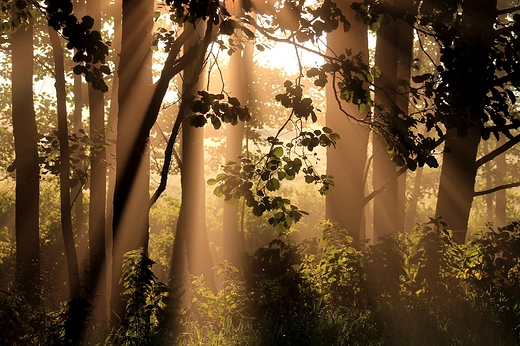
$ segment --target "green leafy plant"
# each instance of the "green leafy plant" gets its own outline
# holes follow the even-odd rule
[[[123,294],[126,299],[126,318],[128,325],[123,340],[126,345],[150,345],[154,344],[155,340],[159,335],[159,330],[161,314],[165,307],[163,300],[169,294],[166,285],[158,281],[151,268],[154,263],[151,259],[147,257],[143,249],[141,248],[129,252],[124,256],[122,282],[124,287]]]

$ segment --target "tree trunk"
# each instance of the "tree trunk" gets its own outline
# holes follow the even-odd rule
[[[94,319],[100,323],[104,320],[106,300],[105,222],[106,190],[106,161],[104,144],[105,140],[104,97],[102,92],[93,88],[90,83],[88,87],[90,122],[90,134],[94,148],[91,152],[90,193],[89,220],[90,275],[89,288],[94,297]],[[92,29],[97,31],[101,30],[101,4],[100,0],[89,0],[87,3],[87,12],[95,21]]]
[[[468,113],[469,127],[467,137],[458,138],[456,128],[448,130],[446,137],[445,147],[450,148],[451,152],[444,151],[437,204],[436,216],[441,216],[453,232],[453,240],[458,243],[464,243],[466,238],[468,219],[474,195],[474,185],[478,166],[475,161],[480,140],[480,132],[478,128],[481,124],[483,105],[477,101],[485,96],[476,94],[472,99],[464,98],[454,101],[472,103],[461,105],[462,111]],[[462,19],[466,28],[464,38],[473,41],[476,48],[472,49],[471,56],[474,63],[471,67],[471,71],[486,71],[487,57],[488,52],[493,42],[493,27],[496,17],[496,0],[481,1],[477,0],[469,0],[463,4]],[[484,75],[476,72],[468,75],[477,83],[486,83],[480,78],[488,78]],[[457,96],[457,89],[453,94]]]
[[[71,188],[71,197],[75,218],[75,225],[78,256],[78,263],[80,266],[88,261],[88,240],[86,219],[86,215],[84,211],[83,192],[85,187],[80,181],[76,185]],[[73,95],[74,93],[73,132],[78,138],[83,134],[78,130],[83,129],[82,113],[84,102],[83,94],[82,76],[74,74]],[[78,19],[84,17],[84,2],[76,0],[74,3],[74,12]],[[82,161],[76,163],[75,169],[79,171],[84,171],[85,169]],[[83,142],[77,142],[78,147],[77,151],[83,150]]]
[[[494,194],[485,194],[486,216],[486,222],[493,222],[494,217],[493,214],[493,200]],[[491,163],[487,162],[483,167],[483,171],[485,182],[485,189],[488,189],[492,188],[492,172]],[[483,156],[489,154],[489,145],[488,141],[483,141]]]
[[[113,241],[111,309],[116,318],[123,319],[125,303],[122,298],[121,294],[123,287],[120,283],[123,256],[126,252],[143,247],[146,252],[148,245],[148,217],[149,183],[148,132],[142,130],[146,112],[152,90],[151,69],[151,34],[153,22],[154,1],[122,0],[122,42],[119,69],[119,108],[117,130],[117,142],[116,155],[117,163],[113,205]]]
[[[113,56],[114,62],[114,72],[112,86],[110,93],[110,107],[107,121],[109,130],[106,134],[107,145],[105,154],[108,165],[108,182],[106,200],[105,229],[105,253],[110,255],[105,255],[106,264],[105,266],[107,271],[106,278],[106,285],[105,289],[109,292],[107,283],[111,283],[112,273],[112,267],[113,261],[111,256],[113,247],[112,236],[113,209],[114,193],[116,177],[116,148],[115,143],[117,136],[117,115],[119,111],[118,90],[119,92],[119,73],[117,73],[119,65],[119,58],[121,51],[122,10],[122,5],[121,0],[115,0],[110,7],[110,14],[113,18],[114,22],[114,38],[112,46],[114,52]]]
[[[239,206],[241,201],[237,201],[233,204],[223,203],[223,259],[228,261],[235,266],[239,266],[240,255],[243,251],[243,235],[239,227]],[[250,61],[243,61],[247,59],[245,50],[243,52],[239,50],[233,54],[230,58],[224,85],[225,89],[230,92],[231,96],[235,97],[243,104],[248,100],[248,89],[247,80],[243,77],[247,75],[246,67]],[[226,162],[232,161],[239,162],[238,156],[242,155],[244,132],[244,123],[239,120],[237,124],[233,126],[226,124],[226,145],[225,158]],[[241,7],[241,1],[232,2],[227,0],[226,7],[232,15],[240,16],[242,12]],[[247,45],[245,49],[253,49],[248,43],[244,43]]]
[[[419,200],[421,197],[421,187],[423,171],[422,167],[416,169],[414,183],[410,200],[409,205],[408,211],[406,215],[406,219],[405,230],[407,231],[412,230],[415,226],[417,214],[417,207]]]
[[[456,129],[449,130],[446,135],[445,148],[442,163],[442,168],[437,199],[436,217],[442,217],[442,220],[448,224],[448,228],[452,230],[453,234],[453,240],[460,244],[465,243],[469,215],[474,195],[474,187],[477,169],[475,162],[479,143],[480,143],[480,132],[475,128],[470,128],[466,137],[462,138],[458,136]]]
[[[410,96],[409,91],[409,86],[411,82],[411,76],[414,38],[414,32],[413,27],[403,20],[396,21],[398,33],[397,70],[397,91],[398,93],[396,101],[397,106],[407,117],[409,113]],[[406,207],[406,189],[407,173],[400,175],[397,182],[398,186],[398,210],[397,231],[405,231]],[[411,5],[411,1],[407,2]]]
[[[16,285],[20,290],[29,304],[34,307],[39,306],[41,283],[40,271],[39,224],[39,188],[38,139],[33,100],[32,78],[33,74],[33,19],[31,19],[26,27],[22,26],[11,37],[12,61],[12,113],[15,150],[16,184],[15,228],[16,248]]]
[[[506,209],[507,211],[506,189],[502,189],[495,193],[496,204],[495,209],[495,226],[502,227],[507,224]],[[498,186],[506,184],[506,173],[507,169],[506,154],[498,155],[495,160],[496,164],[496,171],[494,176],[495,186]],[[497,143],[497,147],[505,142],[502,140]]]
[[[73,299],[80,298],[80,287],[78,263],[73,231],[72,226],[70,191],[70,153],[68,133],[68,128],[66,104],[66,93],[63,48],[57,32],[50,27],[48,27],[53,50],[55,68],[57,104],[58,126],[58,138],[60,150],[59,175],[60,179],[60,201],[61,223],[68,270],[69,299]]]
[[[195,276],[203,275],[207,282],[214,287],[213,261],[211,256],[207,234],[205,214],[205,191],[206,185],[204,177],[204,133],[203,128],[197,128],[190,126],[189,113],[180,113],[190,109],[181,105],[179,116],[183,116],[182,131],[182,159],[181,176],[182,198],[181,208],[177,225],[176,236],[172,260],[178,263],[172,263],[172,271],[170,278],[179,275],[174,271],[183,269],[182,261],[178,262],[182,256],[180,241],[184,243],[186,252],[188,271]],[[199,90],[203,89],[205,85],[203,79],[199,77],[202,72],[202,61],[197,59],[184,70],[184,82],[182,92],[183,103]],[[199,21],[195,29],[186,26],[184,30],[193,30],[186,45],[188,50],[195,45],[201,45],[206,26],[205,22]],[[201,55],[206,51],[202,50]]]
[[[375,99],[376,105],[382,105],[388,113],[391,108],[395,106],[397,102],[398,50],[399,34],[397,22],[391,20],[388,25],[384,25],[378,30],[377,35],[375,58],[375,65],[379,67],[381,71],[381,77],[375,81],[377,89]],[[374,218],[373,225],[374,229],[373,239],[377,240],[381,235],[393,233],[398,230],[399,224],[399,213],[398,180],[393,179],[384,191],[374,197]],[[383,136],[374,132],[373,143],[373,188],[377,189],[389,179],[395,177],[396,167],[390,159],[387,149],[387,143]],[[390,114],[387,116],[395,116]]]
[[[364,174],[367,157],[368,136],[369,132],[367,128],[348,118],[340,109],[331,85],[327,85],[326,93],[327,103],[326,125],[339,134],[341,138],[337,143],[336,148],[327,147],[327,174],[334,176],[334,185],[326,199],[326,217],[348,230],[349,235],[353,237],[355,246],[359,245],[361,232],[364,232],[364,206],[363,202],[364,196]],[[354,20],[354,13],[350,8],[350,2],[338,3],[338,5],[352,25],[351,30],[345,34],[340,27],[327,36],[327,46],[337,54],[344,54],[346,49],[351,48],[354,54],[358,52],[365,52],[365,61],[368,61],[368,39],[366,26]],[[341,104],[346,112],[360,119],[367,117],[367,112],[359,113],[357,106],[352,104]]]

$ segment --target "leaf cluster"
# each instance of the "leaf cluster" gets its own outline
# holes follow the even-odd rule
[[[228,123],[232,125],[237,125],[238,121],[247,122],[251,117],[247,106],[243,106],[237,98],[233,97],[227,97],[227,101],[223,101],[225,98],[224,94],[212,94],[205,91],[199,91],[198,94],[200,98],[193,101],[191,107],[193,114],[190,118],[190,125],[196,127],[203,127],[209,120],[215,129],[217,130],[221,127],[222,123]]]
[[[82,187],[87,183],[89,175],[87,173],[91,158],[109,144],[105,142],[94,141],[89,137],[83,129],[79,129],[79,134],[74,133],[69,136],[69,144],[70,154],[69,163],[71,171],[70,182],[72,188],[79,183]],[[41,135],[38,143],[39,155],[39,162],[44,174],[50,174],[55,176],[59,176],[59,167],[61,160],[57,130],[47,135]],[[8,169],[8,171],[14,171],[16,167],[16,161]]]
[[[47,18],[49,26],[60,33],[68,41],[67,48],[76,50],[72,60],[77,64],[73,69],[74,73],[78,75],[84,75],[87,82],[92,83],[93,88],[104,92],[108,92],[108,87],[104,81],[103,76],[111,73],[109,66],[106,63],[106,58],[109,52],[107,42],[103,42],[100,32],[92,29],[95,20],[89,16],[85,16],[79,21],[77,17],[73,14],[73,5],[71,0],[45,0],[45,6],[40,8]]]
[[[14,1],[4,0],[0,0],[0,35],[7,34],[11,33],[19,28],[23,23],[27,22],[29,18],[33,18],[34,16],[33,10],[30,4],[30,1],[22,0]]]

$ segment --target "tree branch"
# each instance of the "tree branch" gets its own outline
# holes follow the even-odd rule
[[[496,14],[498,15],[507,14],[520,10],[520,6],[516,6],[514,7],[508,8],[497,10]]]
[[[397,179],[397,178],[408,170],[408,165],[404,165],[397,171],[394,177],[390,178],[383,184],[380,187],[373,191],[363,199],[363,204],[364,206],[370,202],[375,196],[383,192],[393,180]],[[437,147],[445,141],[445,135],[444,135],[438,139],[435,143],[434,149],[435,148]]]
[[[479,167],[492,160],[509,149],[515,145],[520,142],[520,135],[517,135],[501,146],[495,149],[486,155],[475,161],[476,167]]]
[[[393,181],[394,181],[408,170],[408,165],[403,165],[397,172],[396,170],[395,176],[390,178],[383,184],[380,187],[373,191],[363,199],[363,206],[365,206],[377,195],[385,191],[389,184]]]
[[[178,136],[181,126],[189,110],[189,108],[194,98],[193,93],[193,89],[197,83],[204,64],[205,57],[209,46],[213,39],[215,33],[213,25],[211,23],[207,26],[204,38],[202,42],[192,47],[183,57],[178,60],[178,64],[172,68],[181,66],[180,61],[186,57],[187,64],[194,63],[195,71],[192,80],[185,82],[184,92],[177,117],[165,150],[165,160],[161,172],[161,178],[160,183],[150,200],[149,208],[155,203],[166,188],[169,170],[174,152],[174,145]],[[183,66],[177,73],[179,73],[187,67]],[[165,73],[163,77],[167,78],[171,75]]]
[[[497,186],[493,188],[485,190],[474,192],[474,196],[480,196],[493,193],[500,190],[516,187],[518,187],[520,186],[520,182],[516,182],[514,183],[506,184]]]

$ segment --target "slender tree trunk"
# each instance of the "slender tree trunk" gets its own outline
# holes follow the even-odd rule
[[[142,128],[152,89],[151,72],[151,34],[153,22],[154,1],[122,0],[122,42],[119,69],[119,107],[117,131],[117,146],[116,151],[117,165],[116,182],[114,190],[113,211],[112,289],[111,298],[111,309],[116,318],[124,319],[124,303],[121,294],[123,288],[119,281],[121,277],[121,267],[124,253],[142,247],[147,250],[148,245],[149,153],[147,148],[149,132],[143,131]]]
[[[240,254],[244,251],[243,246],[243,235],[239,227],[239,208],[240,204],[238,200],[233,204],[223,203],[223,259],[227,260],[235,266],[239,266]],[[227,90],[243,104],[247,101],[247,80],[244,79],[247,73],[245,70],[245,51],[236,51],[230,58],[224,85],[225,89]],[[225,156],[226,162],[232,161],[239,162],[238,156],[242,155],[242,151],[244,134],[244,123],[240,121],[235,126],[226,125],[226,149]],[[240,16],[242,12],[241,7],[241,1],[227,1],[226,7],[231,14]]]
[[[339,108],[332,86],[328,85],[326,90],[327,104],[326,124],[340,135],[341,139],[337,143],[336,148],[327,148],[327,174],[334,176],[334,186],[326,199],[326,217],[332,221],[347,229],[349,233],[354,239],[354,244],[358,247],[360,240],[360,234],[364,232],[364,207],[363,203],[364,195],[364,174],[367,157],[367,150],[369,130],[347,117]],[[351,30],[345,34],[341,28],[336,30],[327,36],[327,46],[338,55],[345,53],[345,49],[351,48],[354,54],[358,52],[364,52],[366,63],[368,59],[368,45],[367,26],[354,20],[354,13],[350,8],[351,1],[338,2],[338,6],[350,22],[352,26]],[[361,119],[367,117],[367,112],[359,113],[357,106],[350,104],[341,104],[346,112]]]
[[[80,266],[88,261],[88,240],[86,219],[86,215],[84,211],[83,195],[84,185],[79,182],[71,188],[71,198],[73,206],[75,218],[75,225],[78,255],[78,263]],[[74,74],[73,95],[74,93],[73,132],[78,138],[83,134],[78,130],[83,129],[82,113],[84,102],[83,94],[82,76]],[[82,18],[84,14],[84,2],[76,0],[74,3],[74,12],[77,18]],[[84,171],[84,166],[81,160],[77,163],[75,168],[80,171]],[[78,142],[78,151],[84,150],[82,142]]]
[[[495,193],[496,204],[495,209],[495,225],[499,227],[503,227],[507,224],[506,209],[507,203],[506,194],[506,190],[502,189]],[[502,155],[497,156],[495,160],[496,164],[496,170],[494,178],[495,184],[497,186],[501,185],[506,184],[506,180],[505,180],[507,168],[506,155],[502,153]],[[502,140],[497,143],[497,147],[505,142]]]
[[[115,0],[110,7],[110,12],[114,21],[113,57],[115,66],[112,87],[110,94],[110,106],[107,123],[110,130],[106,133],[106,138],[108,145],[106,148],[106,157],[108,165],[108,181],[106,203],[105,228],[105,241],[106,263],[107,272],[105,289],[109,292],[107,283],[112,282],[112,266],[113,262],[111,254],[112,254],[113,243],[112,239],[113,205],[114,193],[116,177],[116,150],[115,143],[117,136],[117,115],[119,111],[118,91],[119,89],[119,75],[118,71],[119,63],[119,58],[121,51],[122,10],[122,5],[121,0]]]
[[[378,88],[375,99],[376,105],[383,105],[388,112],[397,103],[397,96],[396,92],[397,88],[398,64],[398,46],[399,38],[398,23],[394,21],[390,21],[389,25],[384,25],[378,30],[377,35],[375,58],[375,64],[381,69],[381,77],[375,82]],[[398,230],[399,224],[399,213],[398,180],[394,179],[388,186],[385,191],[374,197],[374,233],[373,237],[377,240],[381,235],[393,233]],[[373,188],[377,189],[389,179],[395,176],[396,167],[390,159],[388,153],[386,140],[380,135],[374,132],[373,143]]]
[[[105,136],[104,97],[102,92],[93,88],[90,83],[88,89],[89,100],[90,122],[90,134],[94,148],[91,152],[90,191],[89,224],[90,268],[90,278],[89,287],[95,298],[94,305],[94,318],[99,322],[103,321],[103,316],[105,315],[106,295],[105,228],[106,184],[106,171],[105,146],[104,148]],[[89,0],[87,3],[87,13],[95,20],[93,30],[101,31],[101,4],[100,0]]]
[[[417,206],[419,201],[421,197],[421,187],[423,171],[423,168],[417,168],[412,192],[409,204],[409,208],[406,215],[406,219],[405,230],[407,231],[411,230],[415,226],[417,214]]]
[[[493,207],[493,200],[494,194],[486,194],[485,198],[486,210],[486,222],[493,222],[494,218]],[[491,163],[487,162],[483,167],[485,183],[485,189],[489,189],[492,188],[492,178]],[[483,156],[487,155],[489,152],[489,145],[488,141],[483,141]]]
[[[16,284],[32,307],[38,307],[40,300],[41,280],[40,276],[39,231],[39,178],[38,149],[37,145],[38,137],[34,108],[32,83],[33,71],[33,19],[31,19],[26,27],[22,26],[11,37],[12,61],[12,107],[13,129],[15,149],[16,185],[15,227],[16,249]]]
[[[181,110],[179,116],[183,116],[182,131],[182,159],[181,176],[182,200],[180,213],[177,225],[176,236],[172,261],[181,261],[172,264],[172,277],[178,276],[175,270],[182,269],[181,252],[175,252],[181,249],[180,241],[184,242],[186,252],[188,271],[194,275],[203,275],[207,282],[213,287],[215,286],[213,270],[213,262],[209,247],[206,227],[205,210],[205,189],[206,185],[204,177],[204,133],[203,128],[195,128],[190,126],[189,113],[185,115],[181,113],[188,110],[181,105]],[[202,71],[202,61],[197,59],[184,70],[184,81],[182,93],[183,103],[197,92],[205,87],[203,79],[200,75]],[[206,30],[206,22],[199,21],[195,29],[186,26],[184,30],[193,30],[186,45],[188,51],[192,46],[203,44],[203,37]],[[202,50],[201,55],[206,51]]]
[[[68,134],[68,123],[67,119],[65,78],[63,49],[58,34],[53,29],[49,27],[49,33],[51,40],[55,65],[55,69],[58,122],[58,138],[60,149],[59,176],[60,176],[60,201],[61,223],[67,261],[69,291],[70,299],[80,298],[80,287],[78,263],[73,231],[72,226],[70,191],[70,152]]]
[[[405,115],[409,115],[409,105],[410,101],[409,94],[409,87],[411,80],[412,60],[413,54],[414,32],[413,27],[404,21],[400,20],[396,22],[398,33],[397,69],[397,91],[398,93],[396,101],[397,106]],[[407,174],[402,174],[398,179],[398,210],[397,231],[405,231],[406,207],[406,188]],[[407,1],[411,6],[411,1]]]

